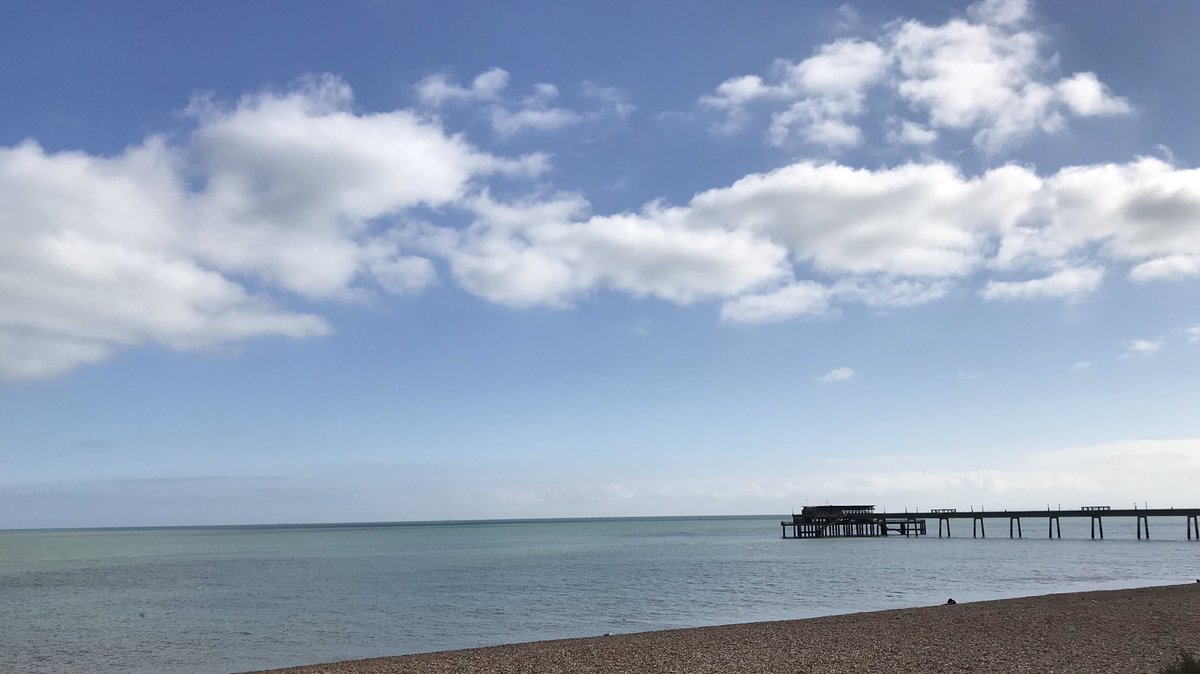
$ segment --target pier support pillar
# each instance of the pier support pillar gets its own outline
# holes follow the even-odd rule
[[[1048,532],[1051,539],[1055,538],[1055,534],[1057,531],[1057,538],[1061,539],[1061,526],[1060,517],[1053,515],[1051,515],[1048,520]]]
[[[942,527],[944,521],[945,525],[946,537],[951,537],[950,526],[950,522],[949,518],[939,517],[939,538],[942,537]]]
[[[1021,523],[1019,517],[1010,517],[1010,539],[1014,537],[1014,522],[1016,526],[1016,537],[1021,538],[1023,537],[1021,529]]]
[[[978,537],[986,538],[986,534],[984,526],[984,522],[982,517],[973,517],[973,538]],[[977,527],[978,533],[976,530]]]
[[[1145,530],[1145,536],[1148,541],[1150,537],[1148,523],[1148,517],[1140,514],[1137,518],[1137,539],[1141,541],[1143,526]]]
[[[1197,540],[1200,540],[1200,517],[1195,515],[1187,516],[1187,540],[1193,540],[1193,536],[1192,534],[1194,528]]]
[[[1100,539],[1104,539],[1102,518],[1094,515],[1091,518],[1091,538],[1095,540],[1096,536],[1097,523],[1099,526]]]

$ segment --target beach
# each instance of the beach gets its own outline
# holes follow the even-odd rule
[[[269,670],[274,674],[566,674],[605,673],[739,674],[754,672],[935,672],[940,673],[987,672],[1153,672],[1176,659],[1182,650],[1200,654],[1200,583],[1132,589],[1074,593],[862,613],[799,620],[764,622],[547,641]]]

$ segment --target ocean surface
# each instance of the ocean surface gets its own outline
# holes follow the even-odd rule
[[[1062,540],[1046,540],[1045,521],[1023,520],[1025,539],[1009,540],[1005,521],[989,521],[989,539],[971,539],[968,522],[955,521],[955,538],[780,540],[779,516],[726,518],[683,518],[411,524],[0,531],[0,671],[40,673],[110,672],[159,674],[224,672],[534,640],[823,615],[881,609],[1069,591],[1191,582],[1200,574],[1200,542],[1186,542],[1183,518],[1151,520],[1153,541],[1136,541],[1133,520],[1106,520],[1106,540],[1089,540],[1088,520],[1063,520]]]

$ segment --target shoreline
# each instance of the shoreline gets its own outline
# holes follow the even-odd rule
[[[1154,672],[1177,658],[1182,650],[1200,655],[1200,583],[1068,593],[778,621],[746,623],[533,642],[261,670],[255,674],[516,674],[662,673],[697,674],[740,674],[744,672],[1080,672]]]

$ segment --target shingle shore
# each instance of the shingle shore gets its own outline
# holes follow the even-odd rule
[[[1089,673],[1151,673],[1177,658],[1182,649],[1200,655],[1200,584],[1089,592],[854,614],[801,620],[766,622],[549,641],[353,661],[273,670],[273,674],[577,674],[673,673],[684,674],[911,672],[950,673],[984,672]]]

